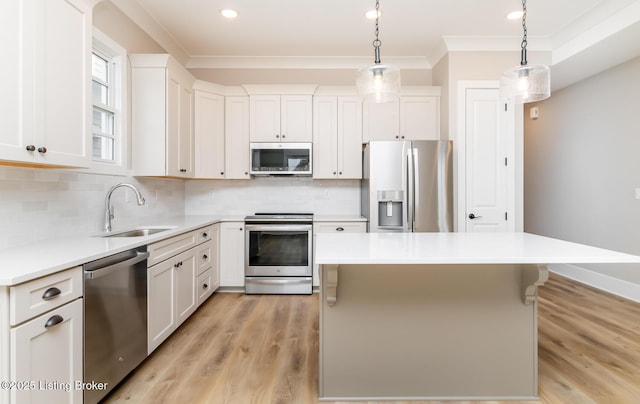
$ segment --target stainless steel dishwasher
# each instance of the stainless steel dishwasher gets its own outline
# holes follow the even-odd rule
[[[90,262],[83,266],[84,273],[84,378],[85,386],[97,386],[97,388],[84,389],[84,404],[96,403],[109,393],[120,381],[147,357],[147,258],[149,254],[144,246]],[[100,389],[99,385],[90,383],[106,383],[106,388]]]

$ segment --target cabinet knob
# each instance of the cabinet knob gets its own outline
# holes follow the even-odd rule
[[[285,138],[285,135],[283,133],[282,138]]]
[[[184,173],[187,172],[187,169],[186,169],[183,168],[179,169],[179,171]]]
[[[238,229],[241,231],[244,229],[241,227]]]
[[[338,174],[334,171],[333,174],[334,175]]]
[[[44,300],[50,300],[60,295],[61,294],[61,290],[56,287],[52,287],[48,289],[43,293],[42,298]]]
[[[26,150],[32,152],[36,150],[35,146],[33,145],[27,145],[26,148]]]
[[[224,175],[224,172],[220,172],[220,175]]]
[[[276,138],[279,138],[279,135],[276,134]]]
[[[339,175],[342,175],[342,172],[339,172]]]
[[[203,284],[203,290],[206,290],[208,288],[208,284],[204,283],[206,284]]]
[[[399,136],[397,135],[394,137],[397,139],[399,139]]]
[[[39,147],[37,150],[38,152],[43,154],[47,152],[47,151],[46,147]]]
[[[345,230],[344,229],[343,227],[337,227],[336,230],[337,231],[341,232]]]
[[[208,237],[208,233],[204,232],[202,233],[202,237],[206,237],[204,238]]]
[[[58,315],[54,315],[47,320],[44,326],[44,327],[48,329],[49,328],[59,324],[63,322],[64,320],[62,316]]]
[[[201,257],[205,260],[208,259],[208,255],[205,254]]]
[[[248,172],[243,173],[246,175],[248,175]]]

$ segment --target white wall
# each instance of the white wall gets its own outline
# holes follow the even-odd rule
[[[112,222],[114,229],[141,224],[153,217],[180,214],[184,211],[184,182],[175,180],[147,179],[89,174],[59,170],[0,166],[0,249],[25,245],[45,239],[101,232],[103,226],[105,197],[109,187],[121,182],[128,182],[138,186],[146,200],[146,205],[137,206],[133,192],[127,189],[117,189],[111,197],[115,211],[115,218]]]
[[[551,98],[536,105],[527,104],[525,108],[525,165],[524,169],[525,191],[525,231],[634,254],[640,254],[640,200],[635,199],[634,190],[640,187],[640,82],[640,57],[551,94]],[[582,272],[584,280],[599,287],[608,288],[607,284],[632,283],[637,286],[637,297],[640,301],[640,268],[633,265],[593,265],[586,268],[593,273]],[[529,108],[536,106],[539,110],[539,120],[529,120]],[[581,272],[575,268],[566,269],[573,277],[579,277]]]
[[[303,177],[291,177],[285,178],[267,177],[248,180],[197,181],[187,181],[185,191],[186,199],[185,214],[212,214],[237,215],[242,216],[259,212],[310,212],[316,214],[333,215],[337,214],[360,215],[360,180],[314,180]]]

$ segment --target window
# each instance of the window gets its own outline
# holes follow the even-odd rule
[[[94,29],[92,59],[92,155],[93,161],[92,172],[108,174],[126,174],[127,166],[126,99],[126,50],[112,40],[100,31]]]

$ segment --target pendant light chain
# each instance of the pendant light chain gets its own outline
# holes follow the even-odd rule
[[[379,0],[376,0],[375,13],[376,11],[375,30],[375,40],[373,41],[374,51],[375,58],[374,63],[380,63],[380,53],[379,49],[381,45],[381,41],[379,39],[379,18],[380,14],[379,7]]]
[[[527,43],[528,45],[527,38],[527,34],[526,19],[527,13],[526,0],[522,0],[523,13],[522,18],[523,38],[521,44],[521,65],[527,65],[526,51]]]

